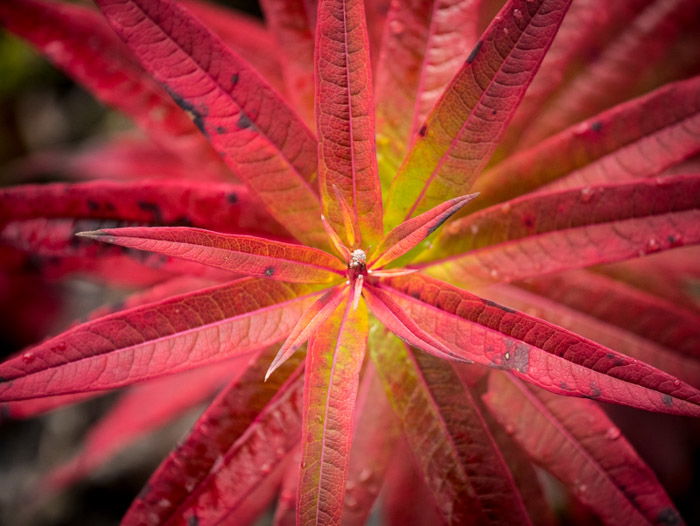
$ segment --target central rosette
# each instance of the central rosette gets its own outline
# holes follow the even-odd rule
[[[360,249],[356,249],[352,251],[348,264],[347,277],[351,283],[356,280],[360,276],[367,276],[367,266],[366,268],[367,258],[366,253]]]

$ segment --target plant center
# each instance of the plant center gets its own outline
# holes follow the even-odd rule
[[[356,249],[352,251],[350,259],[348,263],[347,278],[352,283],[360,276],[364,276],[367,274],[366,261],[366,253],[360,249]]]

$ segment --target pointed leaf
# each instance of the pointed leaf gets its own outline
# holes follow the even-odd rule
[[[343,299],[347,299],[347,291],[340,287],[334,287],[322,296],[305,311],[296,324],[274,358],[265,376],[265,380],[283,363],[293,354],[306,343],[312,333],[316,331],[317,327],[324,322],[331,316]]]
[[[669,53],[684,27],[697,32],[697,21],[700,16],[700,5],[694,0],[658,0],[639,13],[591,63],[555,97],[550,98],[546,109],[542,110],[529,124],[519,143],[520,148],[528,147],[576,122],[580,121],[641,93],[641,84],[651,71],[662,69],[669,60]]]
[[[448,524],[530,524],[524,506],[508,469],[470,394],[462,385],[449,363],[409,349],[390,334],[377,330],[377,339],[372,341],[371,356],[386,390],[391,404],[403,427],[404,433],[418,465],[445,519]]]
[[[306,0],[262,0],[261,4],[265,17],[266,24],[276,41],[280,55],[283,59],[281,63],[284,73],[284,79],[289,97],[307,124],[315,125],[314,118],[314,33],[315,11],[311,13],[311,9],[316,7],[315,2],[311,6]]]
[[[182,371],[229,357],[255,351],[284,339],[304,310],[317,296],[309,286],[252,278],[244,278],[233,282],[110,315],[75,327],[26,351],[23,355],[0,364],[0,400],[5,401],[114,388],[169,373]]]
[[[309,341],[306,368],[304,394],[304,413],[301,438],[302,458],[297,501],[297,524],[340,524],[350,451],[350,447],[359,377],[367,343],[368,321],[366,308],[362,302],[357,309],[352,310],[349,301],[344,301],[337,308],[333,315],[318,328]]]
[[[73,458],[50,473],[48,477],[49,483],[55,487],[60,487],[71,483],[90,473],[139,438],[155,430],[197,404],[205,400],[223,385],[224,381],[232,376],[238,376],[244,372],[245,359],[239,359],[232,363],[227,362],[215,364],[178,374],[153,380],[133,387],[125,393],[99,422],[91,428],[79,453]]]
[[[416,217],[402,223],[386,235],[375,251],[376,258],[370,258],[369,268],[381,268],[411,250],[448,220],[466,204],[474,198],[477,194],[472,194],[450,200]]]
[[[549,323],[483,299],[439,281],[417,274],[406,277],[386,280],[383,289],[407,315],[424,330],[440,340],[455,353],[480,364],[508,370],[517,376],[555,393],[576,396],[583,396],[644,409],[675,414],[700,415],[700,391],[665,373]]]
[[[367,32],[363,0],[320,0],[316,36],[316,116],[319,141],[319,181],[324,204],[324,213],[338,233],[342,223],[333,189],[337,188],[350,206],[353,223],[358,226],[363,249],[369,250],[382,235],[382,201],[376,162],[372,85]],[[350,240],[346,237],[344,241],[352,248]]]
[[[501,424],[513,430],[515,440],[521,444],[535,462],[551,472],[575,492],[577,497],[601,516],[607,524],[682,524],[682,520],[651,470],[638,456],[615,425],[599,407],[589,401],[558,397],[530,387],[510,376],[498,373],[490,375],[489,390],[484,399]]]
[[[0,5],[0,21],[6,28],[29,41],[57,65],[91,91],[99,100],[124,112],[159,142],[170,147],[213,153],[189,120],[170,99],[165,91],[145,73],[97,12],[78,5],[37,0],[5,0]]]
[[[392,184],[385,223],[388,228],[392,228],[411,216],[425,211],[448,199],[465,194],[471,186],[472,182],[488,161],[556,33],[571,0],[509,0],[471,52],[422,127],[418,137]]]
[[[311,186],[316,166],[316,142],[310,132],[278,96],[242,59],[226,48],[222,42],[172,0],[97,0],[98,4],[113,27],[152,75],[167,88],[176,102],[193,116],[195,122],[234,173],[257,194],[274,217],[286,225],[298,239],[322,245],[326,243],[319,220],[320,204]]]
[[[273,468],[278,465],[297,444],[301,420],[300,408],[302,399],[301,356],[294,357],[283,366],[278,375],[263,383],[264,372],[275,349],[271,348],[260,356],[252,359],[245,373],[226,387],[194,425],[189,434],[154,473],[139,496],[132,504],[122,522],[124,526],[154,526],[160,524],[217,524],[229,514],[234,514],[244,503],[250,492],[261,486],[273,473]]]
[[[577,189],[534,194],[483,210],[453,223],[448,230],[442,232],[436,244],[447,258],[416,264],[416,268],[429,269],[431,274],[456,283],[467,283],[495,281],[510,281],[562,270],[628,259],[651,253],[700,242],[700,176],[677,176],[626,183],[594,186]]]
[[[379,166],[384,190],[386,192],[413,137],[425,120],[428,114],[478,39],[478,10],[482,0],[451,0],[447,1],[422,0],[414,2],[391,2],[388,14],[376,76],[377,124]]]
[[[474,190],[480,192],[479,206],[486,206],[515,197],[552,182],[569,187],[582,186],[604,182],[617,182],[655,175],[700,151],[700,76],[692,79],[667,85],[647,95],[622,104],[561,132],[532,148],[517,154],[484,173],[474,185]]]
[[[335,257],[318,249],[251,236],[228,234],[221,234],[212,231],[183,227],[145,227],[128,227],[115,229],[105,229],[88,232],[82,232],[78,235],[103,242],[131,248],[163,254],[242,274],[284,281],[307,283],[328,283],[340,280],[347,267]]]

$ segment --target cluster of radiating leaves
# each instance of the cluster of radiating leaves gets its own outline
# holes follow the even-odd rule
[[[134,383],[89,435],[80,454],[48,477],[55,487],[84,476],[128,443],[218,392],[186,437],[159,467],[127,513],[123,524],[248,524],[278,497],[275,524],[363,524],[382,490],[385,515],[390,524],[552,524],[534,467],[544,468],[608,524],[679,524],[681,519],[656,478],[593,399],[678,415],[700,416],[700,308],[686,283],[700,279],[697,249],[700,230],[700,88],[697,22],[700,6],[689,0],[421,0],[398,2],[350,0],[263,0],[267,29],[240,15],[193,0],[95,0],[99,10],[45,0],[6,0],[0,4],[0,21],[91,90],[98,99],[130,116],[148,138],[117,138],[78,152],[55,152],[27,160],[28,168],[57,163],[74,178],[120,179],[0,189],[0,242],[32,257],[48,278],[78,272],[106,281],[144,287],[120,305],[99,309],[86,320],[0,364],[0,401],[9,417],[26,417]],[[669,250],[644,261],[631,258]]]

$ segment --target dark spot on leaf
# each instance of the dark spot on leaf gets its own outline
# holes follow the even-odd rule
[[[227,199],[230,204],[234,204],[238,202],[238,197],[236,193],[230,193],[227,195]]]
[[[140,209],[151,214],[155,223],[159,224],[163,224],[163,219],[162,214],[160,208],[157,204],[151,202],[145,201],[139,201],[137,204]]]
[[[479,40],[471,52],[466,60],[466,64],[471,64],[475,59],[479,52],[483,44],[483,42]]]
[[[522,222],[525,227],[529,229],[532,229],[535,225],[535,217],[531,214],[526,214],[522,216]]]
[[[193,104],[185,100],[178,94],[169,89],[166,88],[168,92],[178,106],[182,108],[190,117],[195,125],[203,134],[208,135],[204,125],[204,121],[205,113],[195,108]]]
[[[657,516],[656,521],[658,524],[670,526],[674,526],[682,524],[681,518],[676,511],[672,508],[663,508]]]
[[[410,296],[414,298],[419,300],[421,299],[420,294],[418,291],[411,291],[410,294]]]
[[[673,404],[673,399],[670,395],[666,394],[663,394],[661,400],[662,398],[662,403],[667,406],[672,406]]]
[[[199,520],[197,516],[195,515],[193,515],[189,517],[187,523],[188,526],[199,526]]]
[[[237,125],[239,129],[246,129],[252,127],[253,124],[248,115],[241,111],[239,115],[239,118],[237,122]]]
[[[601,390],[594,384],[590,384],[591,392],[589,396],[588,397],[593,399],[598,398],[601,396]]]
[[[8,381],[6,378],[2,377],[0,377],[0,383],[4,383]]]
[[[216,128],[216,132],[219,134],[223,134],[227,131],[225,127],[221,126],[217,126]]]
[[[235,73],[231,75],[231,82],[232,88],[236,86],[239,80],[239,74],[237,73]]]
[[[266,268],[265,267],[264,274],[265,276],[270,277],[274,275],[275,271],[274,267],[270,266]]]
[[[516,311],[505,306],[499,304],[490,300],[484,299],[482,299],[483,303],[490,307],[498,308],[499,309],[507,313],[515,313]]]
[[[615,355],[611,353],[606,353],[606,358],[610,359],[614,359],[615,357]]]
[[[595,121],[590,124],[590,129],[595,132],[599,132],[602,130],[603,126],[602,122],[598,121]]]
[[[565,382],[561,382],[559,385],[560,388],[567,391],[571,390],[571,388]]]
[[[425,137],[427,133],[427,125],[422,125],[418,132],[418,133],[421,137]]]
[[[683,245],[682,244],[682,238],[679,236],[672,234],[667,237],[667,239],[671,247],[675,247]]]
[[[495,109],[494,108],[491,112],[492,115],[496,115],[497,114],[497,110]]]
[[[108,209],[106,210],[114,211],[116,210],[115,206],[112,203],[108,202],[104,204],[106,205],[104,206]]]
[[[523,373],[527,373],[529,365],[529,348],[526,344],[510,340],[506,342],[506,351],[503,355],[503,364],[506,368],[513,369]]]
[[[87,200],[87,205],[89,210],[91,211],[95,211],[99,209],[100,207],[99,203],[93,200]]]

